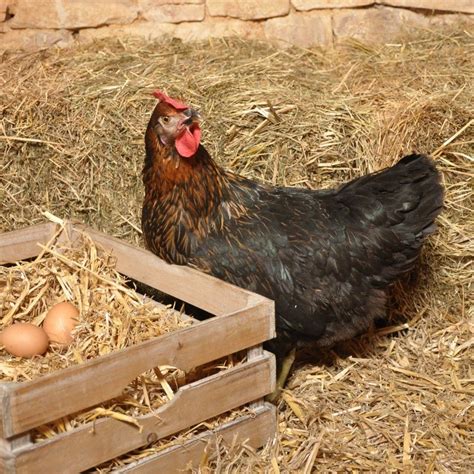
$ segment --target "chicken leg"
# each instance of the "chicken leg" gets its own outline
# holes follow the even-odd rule
[[[284,387],[296,357],[296,348],[294,347],[286,354],[281,363],[281,366],[279,371],[275,389],[271,394],[267,395],[266,400],[272,403],[276,403],[276,402],[280,396],[281,392]]]

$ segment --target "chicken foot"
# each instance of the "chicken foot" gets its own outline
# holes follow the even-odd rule
[[[285,385],[292,367],[294,363],[296,356],[296,348],[294,347],[286,354],[282,361],[276,384],[275,390],[266,397],[266,400],[274,404],[278,399]]]

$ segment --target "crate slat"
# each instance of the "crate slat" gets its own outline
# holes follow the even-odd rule
[[[185,371],[242,349],[263,342],[272,336],[273,326],[271,311],[263,301],[260,305],[219,318],[212,318],[176,332],[171,333],[58,372],[46,375],[36,380],[20,384],[8,383],[1,384],[7,409],[0,407],[3,424],[3,437],[9,437],[74,412],[84,409],[120,395],[123,388],[135,378],[144,372],[160,365],[168,365],[175,366]]]
[[[264,445],[276,433],[276,406],[267,403],[260,408],[256,409],[254,414],[244,416],[229,422],[217,428],[198,435],[193,439],[169,448],[122,468],[115,470],[116,474],[154,474],[158,473],[177,474],[191,468],[197,468],[206,449],[220,438],[228,446],[236,443],[241,444],[245,442],[246,445],[255,449]]]
[[[32,226],[27,228],[0,234],[0,265],[34,257],[38,255],[41,250],[37,243],[46,243],[56,229],[56,225],[52,223],[45,223]]]
[[[15,451],[16,470],[18,474],[35,474],[39,472],[58,473],[81,471],[149,443],[150,435],[155,439],[160,439],[259,398],[272,391],[275,385],[275,362],[273,354],[265,353],[262,357],[235,367],[183,387],[178,391],[174,400],[157,410],[156,414],[138,418],[139,423],[144,427],[141,433],[135,426],[110,418],[102,419],[71,432],[59,435],[50,440]]]
[[[117,270],[136,280],[158,289],[172,296],[216,315],[227,314],[265,298],[188,267],[168,264],[150,252],[133,246],[83,225],[74,225],[73,229],[78,236],[82,230],[88,234],[105,249],[113,251],[113,255],[117,258]]]

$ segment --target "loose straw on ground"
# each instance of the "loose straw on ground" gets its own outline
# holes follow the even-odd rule
[[[472,470],[473,380],[472,348],[474,225],[473,144],[474,63],[472,34],[463,31],[439,34],[432,32],[392,45],[363,45],[353,42],[328,50],[277,49],[264,43],[219,39],[208,43],[184,44],[174,41],[104,41],[78,48],[2,57],[0,73],[0,228],[5,231],[43,221],[40,211],[47,210],[61,217],[73,217],[141,246],[140,211],[143,194],[141,176],[144,154],[143,135],[155,101],[149,93],[157,87],[201,109],[204,144],[220,164],[244,175],[271,184],[317,188],[331,188],[351,178],[395,163],[403,155],[414,151],[434,154],[446,187],[445,209],[438,221],[439,231],[426,244],[418,270],[394,287],[386,319],[373,332],[326,352],[303,350],[279,406],[279,436],[276,443],[257,453],[241,446],[218,450],[202,462],[216,472],[302,472],[306,470],[372,472],[400,471],[465,472]]]

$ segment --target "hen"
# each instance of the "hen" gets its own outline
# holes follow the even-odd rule
[[[413,268],[425,238],[435,230],[434,220],[443,206],[443,191],[438,173],[432,160],[424,155],[407,155],[394,166],[351,181],[336,189],[320,191],[297,188],[271,187],[228,172],[218,166],[200,143],[201,135],[197,113],[186,105],[157,91],[155,95],[159,100],[150,119],[146,132],[146,157],[143,175],[145,194],[142,216],[142,226],[146,247],[169,263],[192,266],[219,278],[273,299],[276,306],[277,337],[269,348],[280,357],[300,341],[313,340],[322,348],[352,337],[368,329],[374,320],[384,315],[387,289],[399,276]]]

